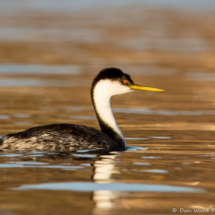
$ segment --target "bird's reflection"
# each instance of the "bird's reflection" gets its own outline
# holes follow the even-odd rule
[[[99,159],[95,161],[93,172],[93,176],[92,177],[96,184],[97,183],[109,183],[114,181],[111,178],[112,174],[120,174],[120,173],[115,166],[116,164],[116,157],[117,157],[119,153],[117,152],[112,152],[112,153],[104,155],[99,155]],[[94,206],[93,213],[94,215],[98,215],[105,211],[110,210],[114,207],[115,202],[114,200],[119,196],[119,192],[115,192],[107,190],[97,190],[99,191],[94,191],[92,195],[92,198],[95,203],[95,208]]]
[[[120,172],[117,168],[116,166],[117,162],[117,158],[120,154],[120,152],[106,152],[102,150],[90,151],[85,151],[87,150],[83,151],[77,151],[74,157],[74,154],[66,153],[61,153],[54,155],[49,154],[49,158],[51,157],[55,159],[59,159],[66,156],[67,158],[70,154],[71,155],[73,156],[73,160],[76,160],[93,161],[93,171],[91,176],[91,180],[92,180],[96,183],[102,183],[100,184],[109,183],[113,183],[115,179],[112,179],[112,174],[120,174]],[[92,214],[95,215],[100,215],[109,211],[116,207],[116,201],[122,193],[122,192],[117,191],[103,190],[96,190],[92,192],[92,194],[91,199],[95,202],[95,206],[93,209]],[[94,157],[88,155],[92,155],[93,153]]]

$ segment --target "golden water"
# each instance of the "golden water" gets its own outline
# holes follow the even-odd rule
[[[94,13],[56,13],[52,11],[27,11],[1,15],[0,37],[0,135],[21,131],[30,127],[54,123],[63,123],[82,124],[99,129],[90,100],[90,85],[94,76],[104,67],[117,66],[130,75],[136,84],[165,89],[165,92],[137,92],[114,97],[112,102],[115,118],[126,139],[128,151],[104,154],[94,151],[83,151],[63,153],[16,151],[0,152],[0,215],[31,215],[110,214],[170,214],[195,213],[194,209],[213,211],[215,195],[215,110],[214,106],[215,90],[214,85],[215,51],[214,17],[213,13],[195,13],[188,10],[182,12],[171,9],[149,9],[135,6],[123,7],[118,10],[99,10]]]

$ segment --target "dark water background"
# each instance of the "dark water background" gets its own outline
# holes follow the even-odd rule
[[[24,130],[31,127],[53,123],[63,123],[82,124],[99,129],[91,103],[89,92],[93,77],[104,67],[115,66],[130,74],[135,83],[165,89],[165,92],[139,92],[113,97],[112,102],[115,118],[126,139],[128,150],[123,152],[100,153],[95,151],[82,151],[63,153],[17,151],[11,152],[0,152],[0,215],[89,214],[183,214],[185,209],[195,213],[194,209],[214,211],[215,187],[214,179],[215,157],[215,72],[215,30],[214,1],[209,1],[134,1],[114,1],[104,2],[94,1],[90,3],[85,1],[15,1],[0,1],[0,135]]]

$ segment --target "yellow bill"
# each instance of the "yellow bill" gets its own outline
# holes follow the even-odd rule
[[[141,86],[139,85],[129,85],[129,86],[131,90],[135,90],[150,91],[165,91],[162,89],[154,88]]]

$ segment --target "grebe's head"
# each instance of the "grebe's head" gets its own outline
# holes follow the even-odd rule
[[[145,87],[140,85],[134,84],[133,80],[131,79],[129,75],[121,71],[120,69],[116,68],[104,68],[94,79],[92,85],[91,91],[94,92],[95,89],[102,96],[107,96],[111,98],[114,95],[122,94],[130,92],[134,90],[153,91],[165,91],[157,88]]]
[[[115,95],[127,93],[135,90],[158,91],[164,91],[159,89],[146,87],[135,84],[128,74],[124,73],[119,69],[115,68],[105,68],[94,78],[91,89],[91,97],[94,108],[100,125],[102,131],[108,135],[113,139],[124,149],[126,148],[126,143],[123,135],[116,122],[112,112],[110,103],[111,97]]]

